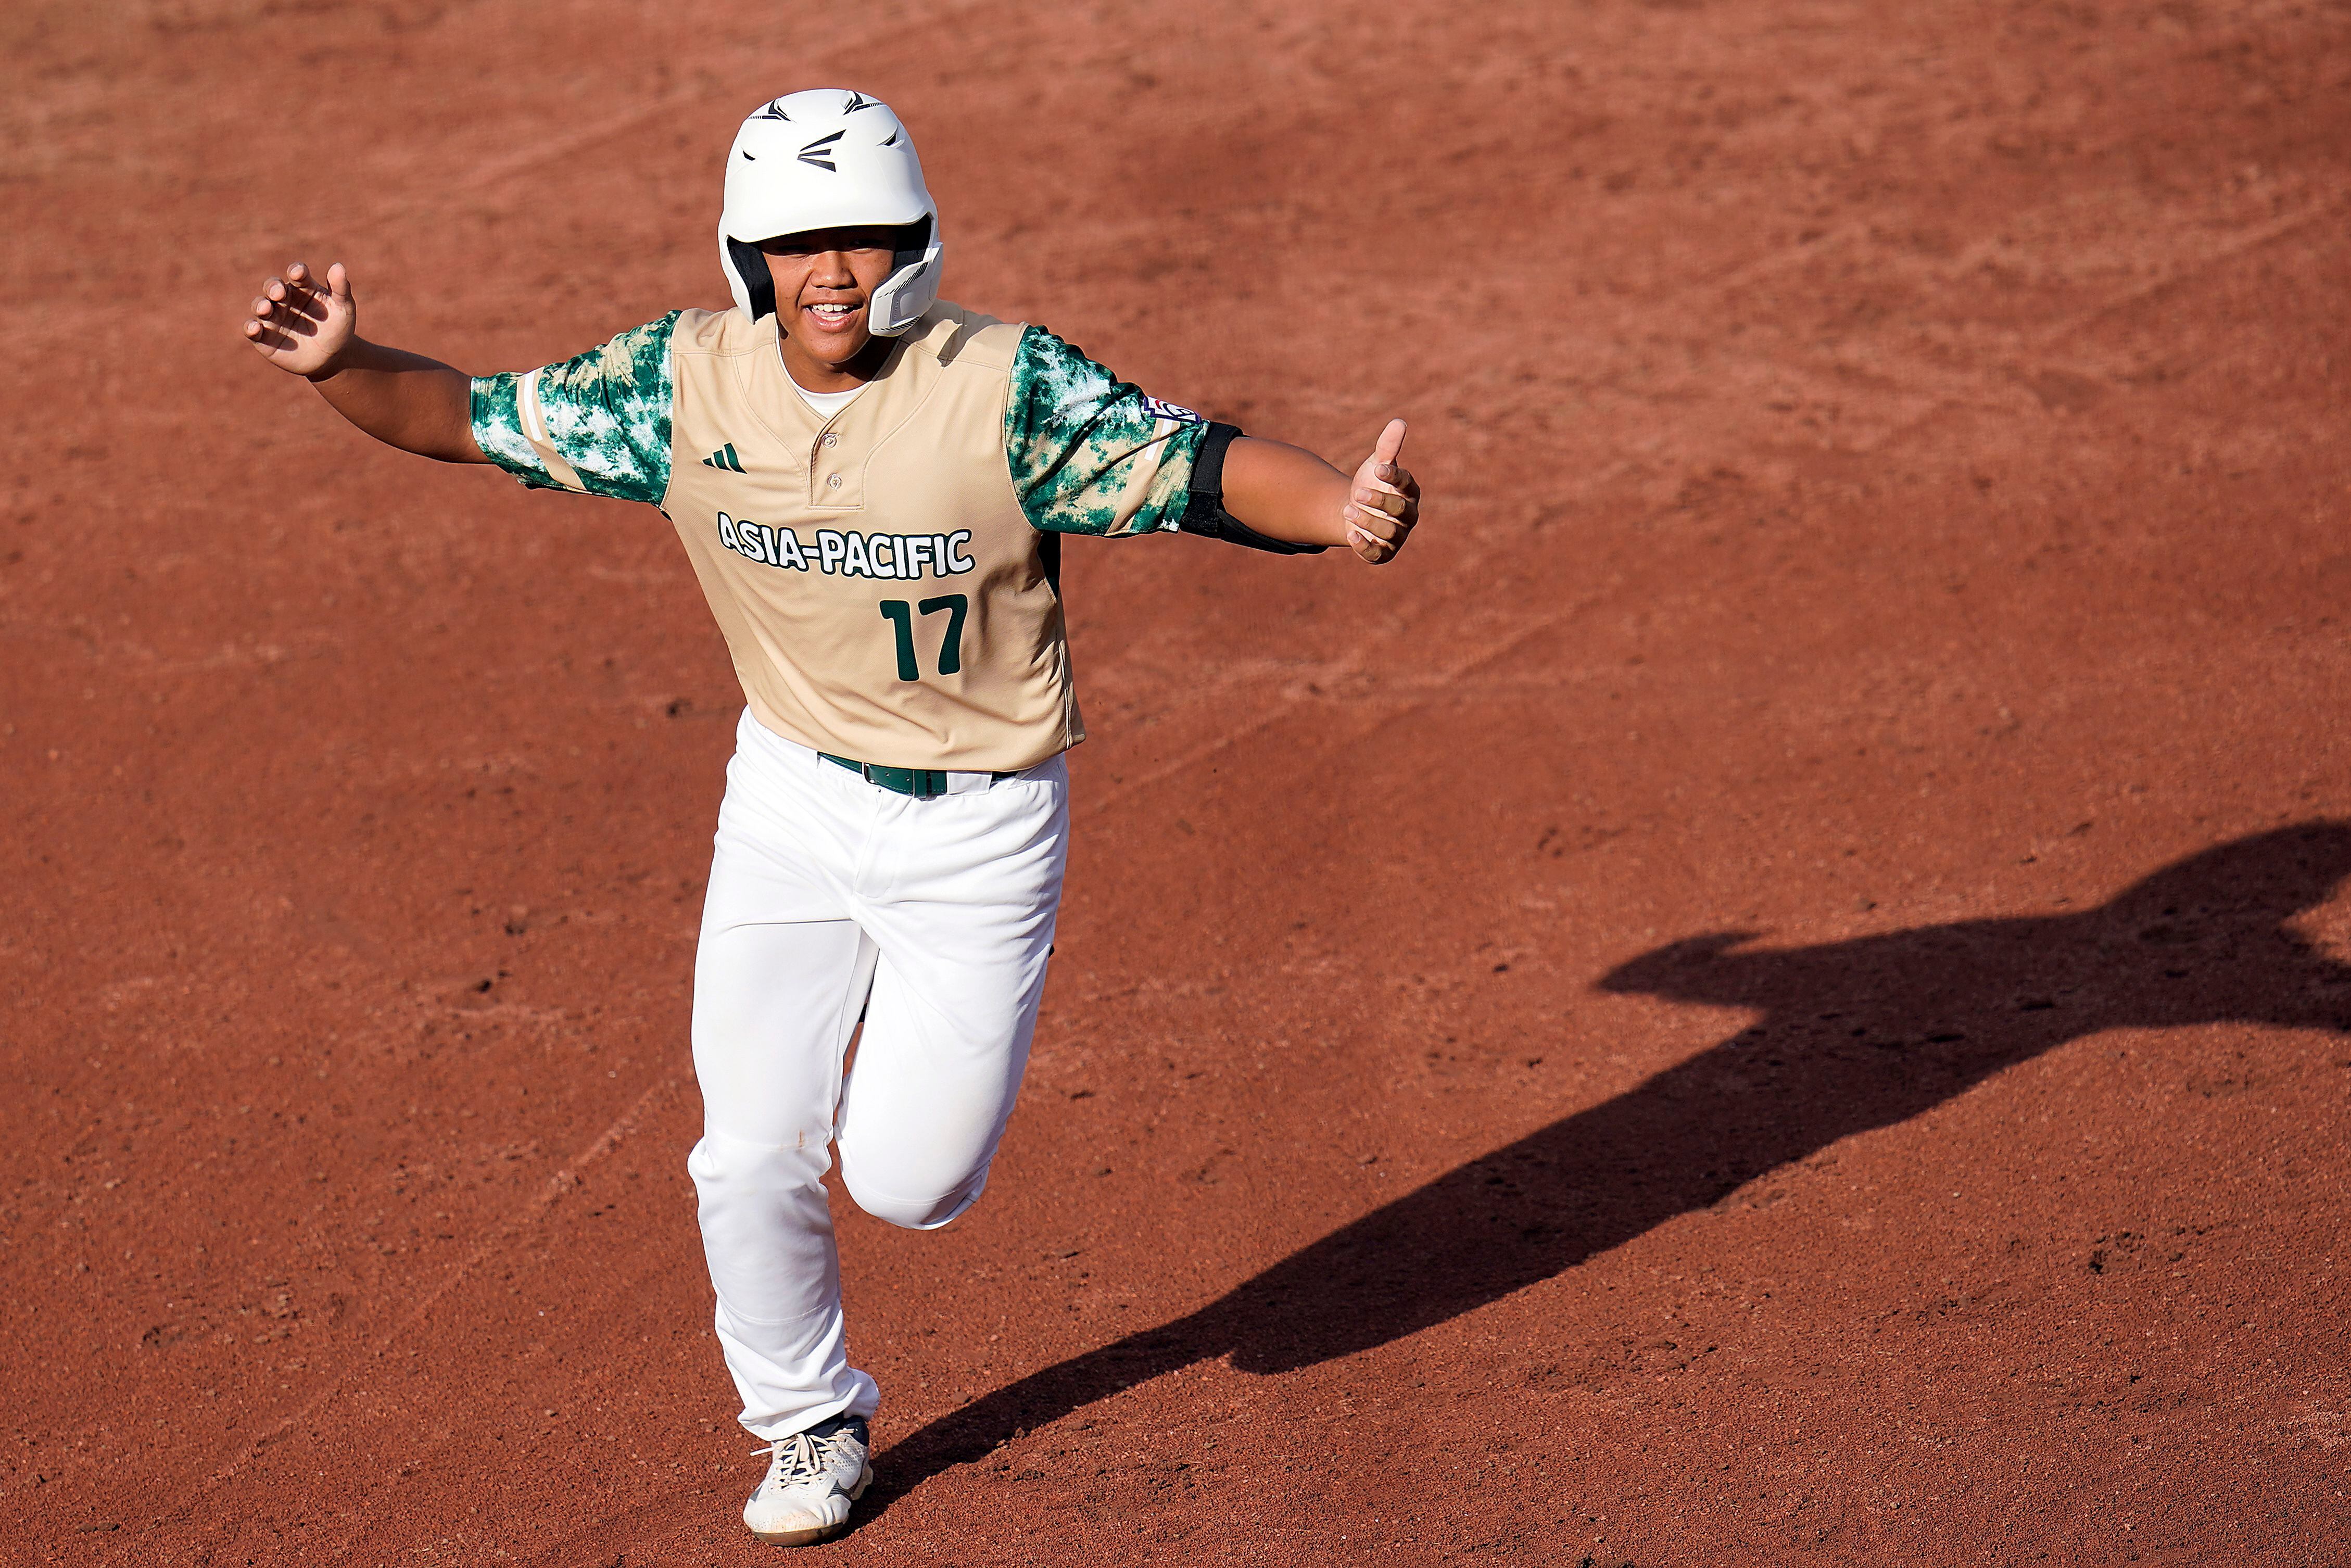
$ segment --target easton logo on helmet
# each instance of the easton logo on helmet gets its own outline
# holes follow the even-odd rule
[[[834,150],[831,144],[840,141],[845,134],[845,131],[837,131],[808,144],[800,150],[798,160],[830,172],[839,172],[837,167],[831,161]]]
[[[851,89],[848,98],[841,111],[843,115],[875,107],[875,100],[865,99],[860,92]]]

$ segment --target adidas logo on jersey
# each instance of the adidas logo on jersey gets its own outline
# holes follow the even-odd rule
[[[701,465],[740,474],[746,472],[734,446],[731,443],[701,460]]]

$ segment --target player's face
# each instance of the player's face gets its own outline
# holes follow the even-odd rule
[[[876,344],[868,324],[868,308],[873,291],[889,277],[904,231],[889,225],[826,229],[773,238],[760,243],[773,279],[778,312],[789,359],[807,361],[801,368],[833,375],[853,375],[868,368],[859,359]]]

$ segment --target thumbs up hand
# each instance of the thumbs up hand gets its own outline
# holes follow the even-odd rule
[[[1386,424],[1373,452],[1355,471],[1343,513],[1349,546],[1365,562],[1382,565],[1399,553],[1418,519],[1420,493],[1417,482],[1400,463],[1400,452],[1408,427],[1403,419],[1393,419]]]

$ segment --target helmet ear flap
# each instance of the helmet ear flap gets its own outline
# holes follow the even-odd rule
[[[758,246],[725,235],[729,258],[742,283],[747,313],[754,322],[776,311],[775,292],[772,276],[763,253]]]
[[[896,337],[907,331],[933,305],[937,298],[941,246],[935,241],[921,253],[901,253],[901,263],[873,294],[868,307],[870,329],[875,337]]]
[[[936,239],[936,225],[932,215],[926,214],[907,229],[893,255],[893,272],[874,291],[869,305],[869,326],[875,337],[896,337],[907,331],[937,299],[941,249]]]

